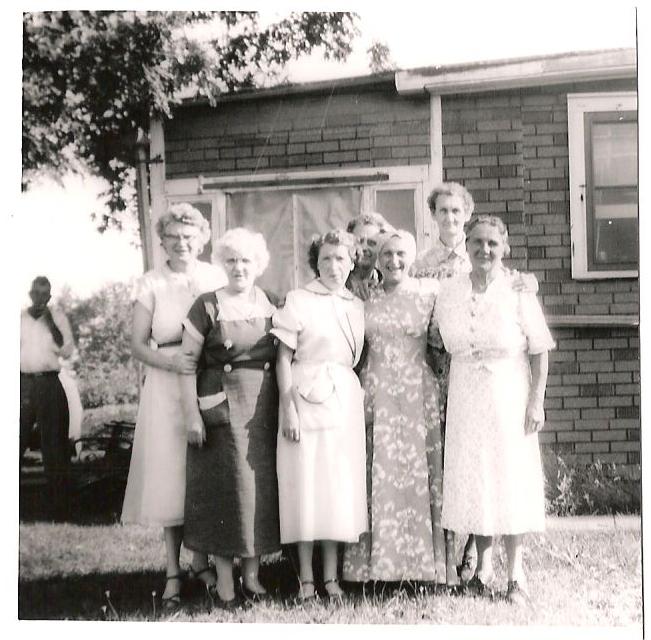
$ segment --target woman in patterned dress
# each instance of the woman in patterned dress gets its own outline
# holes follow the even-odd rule
[[[471,272],[471,263],[466,247],[466,235],[463,227],[470,219],[474,211],[474,201],[471,194],[463,185],[453,182],[444,182],[435,187],[428,196],[427,202],[438,232],[437,236],[432,247],[418,256],[411,271],[412,276],[444,279]],[[439,334],[435,332],[432,338],[432,365],[439,383],[439,406],[443,433],[445,433],[445,412],[447,398],[450,357],[445,351]],[[472,533],[467,539],[458,573],[464,583],[472,578],[476,567],[477,551]],[[454,532],[446,531],[447,582],[449,586],[458,583],[455,555],[456,542]],[[509,273],[514,290],[527,291],[535,294],[539,288],[534,274],[523,274],[511,269]]]
[[[478,550],[477,572],[469,584],[479,593],[487,593],[492,577],[492,539],[496,534],[504,537],[507,555],[508,575],[507,600],[518,603],[526,599],[526,581],[522,565],[522,535],[529,531],[541,531],[544,527],[544,505],[543,482],[537,433],[544,424],[543,404],[547,375],[548,350],[555,346],[535,294],[514,291],[501,259],[508,254],[508,237],[505,225],[496,216],[479,216],[468,224],[466,241],[473,271],[442,281],[434,315],[447,350],[452,355],[449,384],[443,490],[443,526],[453,531],[475,534]]]
[[[354,542],[367,530],[363,399],[359,381],[353,370],[361,355],[364,332],[363,303],[345,287],[356,250],[354,237],[342,230],[333,230],[314,240],[309,251],[310,264],[317,277],[303,287],[289,292],[284,307],[276,312],[273,319],[273,332],[281,342],[278,349],[277,374],[280,397],[280,426],[277,449],[281,541],[285,544],[297,542],[300,567],[300,600],[315,597],[312,563],[314,542],[320,540],[325,591],[329,598],[340,599],[343,593],[337,581],[337,542]]]
[[[201,292],[221,286],[225,280],[223,270],[196,259],[211,235],[208,223],[197,209],[186,203],[172,205],[158,221],[156,229],[169,260],[161,267],[148,272],[141,277],[136,286],[131,345],[134,358],[146,364],[146,375],[140,398],[133,448],[121,520],[126,523],[154,524],[163,527],[167,560],[166,584],[162,597],[164,606],[171,610],[180,604],[181,574],[179,557],[183,531],[186,476],[186,427],[182,412],[179,382],[181,375],[194,370],[194,363],[181,350],[182,323],[193,301]],[[191,565],[200,573],[207,565],[206,554],[194,554]]]
[[[420,580],[446,584],[444,531],[441,526],[442,472],[442,449],[438,402],[438,384],[426,360],[428,329],[439,281],[413,278],[407,275],[415,257],[416,246],[413,236],[405,231],[388,232],[379,249],[378,266],[382,275],[381,286],[372,291],[365,305],[365,325],[368,356],[361,375],[365,396],[365,413],[367,425],[367,476],[370,531],[362,535],[358,543],[345,545],[343,576],[348,581],[380,580],[385,581]]]
[[[183,403],[188,425],[187,478],[185,509],[184,545],[188,548],[201,553],[214,555],[217,581],[210,593],[214,603],[229,609],[238,602],[233,575],[233,557],[242,557],[242,593],[249,600],[263,600],[268,594],[259,579],[259,556],[280,550],[275,450],[276,445],[278,397],[273,365],[275,360],[277,342],[269,332],[275,307],[264,292],[254,284],[268,264],[269,256],[263,236],[237,227],[226,232],[215,246],[215,256],[225,269],[228,279],[227,286],[203,294],[194,302],[184,322],[183,348],[198,364],[196,375],[185,375],[182,382]]]

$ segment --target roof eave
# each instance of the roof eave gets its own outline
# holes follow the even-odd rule
[[[399,94],[406,95],[428,92],[432,94],[440,95],[476,92],[591,81],[615,80],[625,78],[635,78],[637,73],[636,54],[634,48],[613,51],[584,54],[573,54],[561,57],[532,59],[520,61],[493,63],[489,62],[480,67],[457,71],[453,70],[437,72],[436,70],[400,71],[396,72],[396,87]]]

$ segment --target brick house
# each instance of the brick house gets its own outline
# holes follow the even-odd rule
[[[362,209],[380,210],[395,225],[415,232],[419,249],[426,248],[435,232],[425,201],[431,187],[442,179],[463,182],[473,194],[477,212],[499,214],[509,226],[513,266],[536,273],[540,283],[540,297],[559,348],[551,354],[546,402],[547,424],[540,441],[568,459],[636,464],[640,461],[640,426],[636,51],[625,49],[415,69],[342,80],[285,86],[224,96],[214,108],[201,100],[187,100],[166,123],[155,122],[150,132],[150,186],[153,219],[162,214],[168,201],[191,200],[210,220],[215,238],[230,226],[249,225],[263,232],[273,258],[262,284],[281,294],[310,278],[305,251],[313,233],[342,224]],[[155,241],[154,264],[163,259]]]

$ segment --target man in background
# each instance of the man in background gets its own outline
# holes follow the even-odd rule
[[[29,294],[32,304],[21,312],[20,359],[20,463],[28,446],[30,435],[36,422],[40,431],[42,460],[49,493],[47,503],[52,510],[52,517],[59,518],[67,516],[68,494],[68,481],[70,458],[68,443],[68,433],[69,415],[66,395],[59,379],[59,356],[66,357],[71,355],[74,345],[70,324],[62,311],[47,307],[51,297],[51,284],[45,276],[39,276],[33,280]]]

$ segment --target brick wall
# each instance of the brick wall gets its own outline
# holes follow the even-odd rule
[[[295,95],[226,101],[213,108],[206,106],[185,107],[176,111],[174,119],[165,124],[166,158],[166,175],[168,179],[202,174],[211,176],[350,167],[371,167],[428,164],[430,155],[429,140],[429,101],[425,98],[406,98],[398,96],[392,81],[378,85],[334,90],[330,93]]]
[[[547,316],[581,314],[607,315],[639,313],[639,289],[637,280],[574,281],[571,277],[571,257],[567,123],[567,92],[633,89],[630,84],[613,83],[612,87],[584,85],[442,98],[444,179],[462,182],[472,191],[478,213],[496,213],[508,224],[512,253],[511,266],[534,272],[540,281],[540,294]],[[632,464],[639,463],[640,418],[639,345],[638,330],[633,328],[552,327],[559,348],[550,354],[550,373],[546,400],[547,424],[540,441],[568,458],[583,461],[599,460]]]
[[[638,284],[636,280],[574,281],[571,277],[571,258],[566,94],[570,92],[635,89],[628,80],[607,84],[590,84],[446,97],[442,98],[444,179],[462,182],[473,192],[477,212],[499,214],[509,226],[513,266],[536,273],[540,283],[540,295],[547,315],[597,314],[610,315],[638,313]],[[392,81],[324,92],[223,101],[215,109],[207,106],[184,106],[165,126],[167,179],[202,174],[211,176],[348,167],[371,167],[429,163],[429,101],[426,96],[409,98],[397,96]],[[550,355],[550,374],[546,404],[548,423],[540,441],[571,459],[615,461],[632,464],[639,462],[639,355],[638,330],[630,328],[553,327],[558,349]]]

